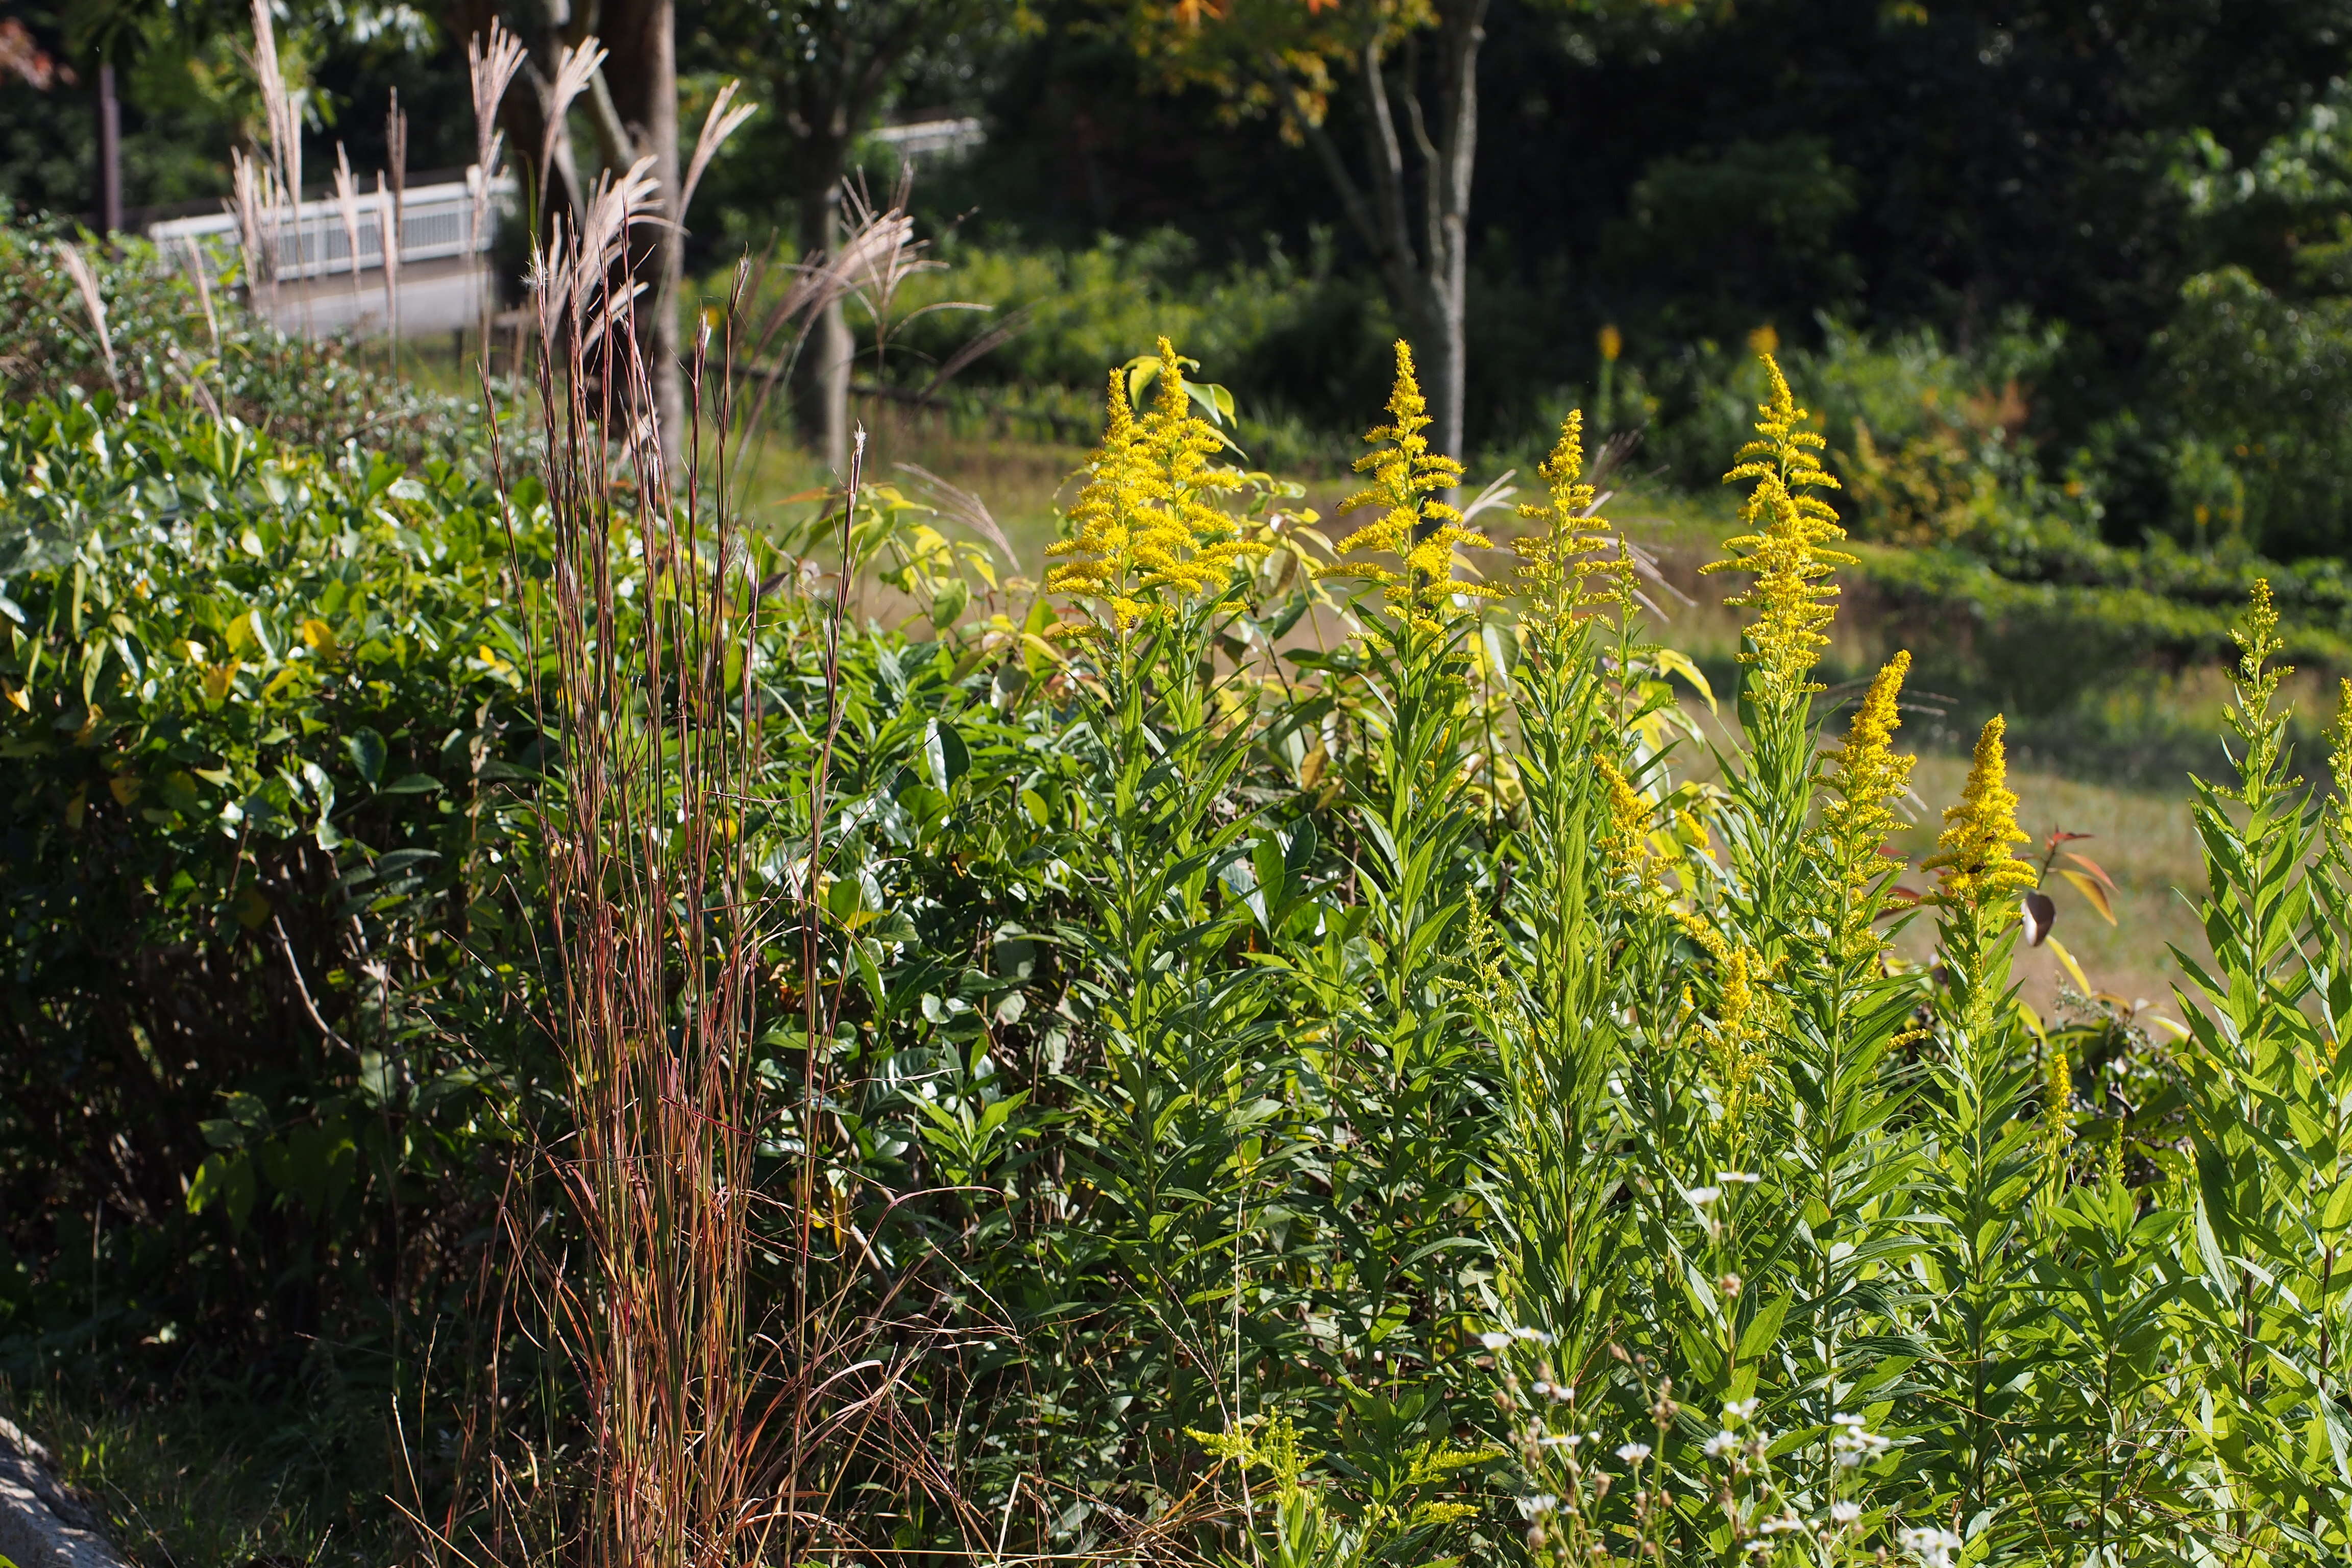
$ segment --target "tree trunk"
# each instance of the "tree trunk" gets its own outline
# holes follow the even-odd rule
[[[638,316],[637,333],[646,361],[664,460],[674,474],[685,449],[686,405],[678,316],[683,297],[683,213],[677,210],[681,174],[678,134],[674,0],[607,0],[601,14],[602,36],[610,52],[604,72],[615,108],[640,156],[651,155],[670,226],[655,228],[639,275],[649,284],[648,307]]]
[[[854,348],[843,302],[837,296],[825,305],[814,324],[805,353],[803,384],[809,396],[804,422],[829,472],[837,478],[846,473],[849,442],[849,394]],[[803,266],[831,256],[841,240],[842,158],[819,155],[809,160],[816,168],[803,185],[798,203],[800,244]]]
[[[1279,61],[1268,67],[1289,95],[1290,111],[1335,189],[1350,224],[1371,251],[1384,290],[1415,348],[1432,424],[1433,447],[1460,457],[1465,436],[1467,221],[1476,145],[1476,69],[1488,0],[1440,0],[1435,22],[1437,113],[1425,116],[1420,96],[1418,49],[1408,37],[1401,103],[1391,101],[1381,43],[1368,44],[1357,60],[1357,79],[1363,95],[1366,176],[1360,184],[1327,129],[1312,118],[1302,95]],[[1412,207],[1417,193],[1421,208],[1417,223]]]
[[[121,152],[121,119],[115,67],[111,60],[101,59],[96,72],[96,118],[98,180],[98,227],[100,234],[110,239],[123,227],[123,200]]]

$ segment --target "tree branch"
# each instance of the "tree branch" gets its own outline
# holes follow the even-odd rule
[[[1416,257],[1405,209],[1404,160],[1389,102],[1378,41],[1367,42],[1358,66],[1364,79],[1370,109],[1365,131],[1374,190],[1380,207],[1380,217],[1388,237],[1385,248],[1407,276],[1415,271],[1420,258]]]

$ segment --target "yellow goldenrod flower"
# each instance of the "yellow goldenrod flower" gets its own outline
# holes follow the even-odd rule
[[[2336,804],[2334,808],[2340,822],[2352,807],[2352,677],[2339,679],[2339,708],[2331,733],[2331,772],[2336,786]]]
[[[1091,476],[1071,513],[1073,536],[1050,547],[1048,554],[1066,558],[1047,572],[1046,591],[1100,600],[1109,608],[1116,628],[1125,631],[1171,595],[1182,597],[1222,587],[1241,558],[1266,552],[1268,545],[1241,540],[1235,520],[1212,503],[1212,497],[1244,487],[1241,472],[1208,462],[1223,443],[1211,426],[1192,413],[1179,360],[1167,338],[1159,339],[1159,389],[1151,409],[1139,419],[1129,402],[1125,374],[1115,369],[1109,376],[1105,435],[1091,464]]]
[[[1916,758],[1894,752],[1891,739],[1900,725],[1898,697],[1911,660],[1907,651],[1898,651],[1875,677],[1849,729],[1831,784],[1835,796],[1822,808],[1836,874],[1846,892],[1836,946],[1848,960],[1874,956],[1885,944],[1872,924],[1866,891],[1884,868],[1879,853],[1895,819],[1889,805],[1906,790]]]
[[[1370,474],[1372,482],[1342,503],[1340,512],[1379,507],[1381,514],[1343,540],[1336,552],[1342,559],[1324,573],[1381,584],[1385,597],[1419,626],[1435,626],[1436,614],[1452,595],[1497,596],[1492,586],[1453,580],[1454,553],[1461,547],[1492,548],[1487,539],[1462,526],[1460,512],[1438,498],[1460,483],[1464,467],[1453,457],[1430,452],[1423,431],[1430,422],[1407,342],[1395,343],[1395,378],[1388,408],[1391,423],[1369,430],[1364,440],[1375,448],[1356,460],[1355,472]],[[1384,554],[1397,559],[1396,568],[1347,556]]]
[[[1848,860],[1850,871],[1863,869],[1883,843],[1895,817],[1888,805],[1904,792],[1916,758],[1895,752],[1891,742],[1901,722],[1897,700],[1911,660],[1907,651],[1898,651],[1876,675],[1849,729],[1844,746],[1838,754],[1832,786],[1837,797],[1825,806],[1823,816],[1832,837]]]
[[[1771,384],[1769,400],[1759,407],[1758,438],[1742,447],[1724,482],[1755,481],[1739,516],[1756,531],[1727,541],[1730,557],[1702,568],[1706,572],[1738,570],[1756,574],[1750,590],[1725,602],[1759,611],[1752,633],[1755,647],[1739,658],[1760,668],[1765,700],[1775,706],[1786,706],[1820,687],[1807,680],[1828,640],[1824,629],[1834,617],[1835,584],[1822,582],[1837,565],[1853,563],[1854,558],[1828,547],[1845,536],[1832,508],[1810,490],[1839,488],[1819,460],[1825,438],[1805,427],[1811,415],[1795,405],[1792,393],[1775,359],[1762,356]]]
[[[1595,487],[1583,481],[1582,413],[1572,410],[1563,424],[1559,439],[1538,470],[1550,488],[1548,503],[1522,503],[1517,510],[1521,518],[1544,525],[1544,531],[1516,540],[1512,547],[1520,559],[1518,575],[1535,616],[1559,621],[1607,605],[1629,614],[1631,605],[1631,558],[1605,523],[1591,514],[1598,498]]]
[[[2032,867],[2015,858],[2010,846],[2029,840],[2016,822],[2018,797],[2006,786],[2005,720],[1998,715],[1988,721],[1981,731],[1960,802],[1945,812],[1946,824],[1934,855],[1923,862],[1923,868],[1941,871],[1941,889],[1935,901],[1948,906],[1977,908],[2009,892],[2032,889],[2038,880]]]
[[[1717,996],[1715,1018],[1705,1029],[1709,1073],[1722,1093],[1727,1121],[1737,1124],[1754,1098],[1757,1083],[1770,1062],[1765,1042],[1769,1033],[1769,997],[1757,984],[1761,963],[1749,950],[1733,945],[1705,920],[1685,911],[1676,913],[1677,923],[1714,960]]]
[[[1651,813],[1649,805],[1632,785],[1613,761],[1604,755],[1598,760],[1598,768],[1609,789],[1609,823],[1603,832],[1603,854],[1612,871],[1639,877],[1648,853],[1648,834]]]
[[[2067,1151],[2074,1141],[2071,1066],[2068,1055],[2063,1045],[2053,1044],[2050,1050],[2045,1086],[2045,1100],[2041,1117],[2042,1152],[2053,1176],[2063,1175]]]

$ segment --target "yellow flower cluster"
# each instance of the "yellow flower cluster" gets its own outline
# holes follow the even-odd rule
[[[1341,504],[1341,513],[1379,506],[1382,514],[1342,541],[1337,552],[1343,558],[1323,574],[1380,583],[1389,602],[1399,606],[1415,625],[1433,628],[1450,595],[1497,596],[1491,586],[1453,580],[1454,552],[1462,547],[1492,548],[1488,539],[1463,526],[1459,511],[1438,498],[1459,484],[1464,468],[1454,458],[1430,452],[1423,431],[1430,422],[1408,344],[1401,339],[1395,345],[1395,378],[1388,408],[1391,423],[1369,430],[1364,440],[1375,448],[1356,460],[1355,471],[1370,474],[1371,483]],[[1390,554],[1401,563],[1397,568],[1348,556]]]
[[[1839,488],[1819,459],[1826,440],[1806,426],[1811,415],[1796,405],[1789,384],[1772,356],[1761,356],[1769,379],[1769,396],[1759,408],[1758,438],[1742,447],[1724,482],[1755,481],[1739,515],[1755,531],[1727,541],[1731,558],[1711,563],[1704,571],[1738,570],[1755,574],[1754,584],[1726,603],[1759,611],[1752,634],[1755,647],[1739,657],[1762,668],[1765,700],[1781,708],[1821,688],[1808,679],[1828,641],[1824,629],[1834,616],[1835,584],[1822,582],[1837,565],[1853,563],[1853,557],[1828,547],[1845,536],[1830,504],[1809,491]]]
[[[1563,424],[1558,444],[1538,469],[1550,489],[1548,503],[1523,503],[1517,510],[1521,518],[1544,525],[1543,530],[1513,542],[1520,562],[1518,575],[1533,614],[1560,620],[1604,607],[1631,612],[1631,558],[1604,522],[1591,514],[1598,498],[1594,486],[1583,481],[1582,414],[1572,410]]]
[[[2046,1096],[2041,1117],[2041,1139],[2045,1163],[2054,1178],[2063,1176],[2068,1151],[2074,1141],[2073,1087],[2069,1057],[2062,1041],[2052,1043],[2045,1083]]]
[[[1769,1033],[1768,999],[1756,985],[1760,961],[1746,948],[1734,947],[1714,927],[1694,914],[1678,914],[1678,923],[1715,963],[1717,995],[1715,1019],[1706,1036],[1709,1071],[1722,1093],[1727,1121],[1736,1124],[1759,1091],[1759,1082],[1770,1060],[1765,1043]],[[1685,993],[1685,1007],[1695,1010],[1695,1004]]]
[[[1889,805],[1906,790],[1916,758],[1894,752],[1891,740],[1901,723],[1897,700],[1911,660],[1907,651],[1898,651],[1876,675],[1849,729],[1831,784],[1835,795],[1822,809],[1840,877],[1848,892],[1850,910],[1880,871],[1879,852],[1895,818]],[[1862,957],[1880,946],[1864,913],[1841,935],[1840,947],[1846,957]]]
[[[1640,877],[1648,853],[1648,834],[1651,813],[1649,804],[1634,789],[1613,761],[1602,755],[1596,765],[1609,791],[1609,821],[1602,837],[1604,858],[1612,873]]]
[[[1234,518],[1211,502],[1217,494],[1244,488],[1240,471],[1208,461],[1223,444],[1213,426],[1192,413],[1180,363],[1168,339],[1159,339],[1158,391],[1151,408],[1139,418],[1131,406],[1124,371],[1114,370],[1108,378],[1106,432],[1091,463],[1091,476],[1071,513],[1072,537],[1050,547],[1048,554],[1066,558],[1048,570],[1046,591],[1097,600],[1108,605],[1116,628],[1124,631],[1150,614],[1169,595],[1187,596],[1223,586],[1238,560],[1266,552],[1268,545],[1239,539]]]
[[[2038,881],[2032,867],[2014,858],[2011,846],[2029,839],[2017,823],[2018,796],[2006,786],[2005,720],[1998,714],[1983,725],[1960,802],[1944,812],[1946,823],[1935,854],[1923,862],[1923,868],[1941,871],[1941,888],[1934,901],[1943,905],[1975,910],[2010,892],[2030,890]]]

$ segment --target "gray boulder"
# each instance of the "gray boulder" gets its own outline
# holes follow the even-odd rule
[[[0,1418],[0,1555],[21,1568],[124,1568],[123,1561],[100,1532],[99,1522],[53,1476],[51,1458],[44,1447],[5,1418]]]

